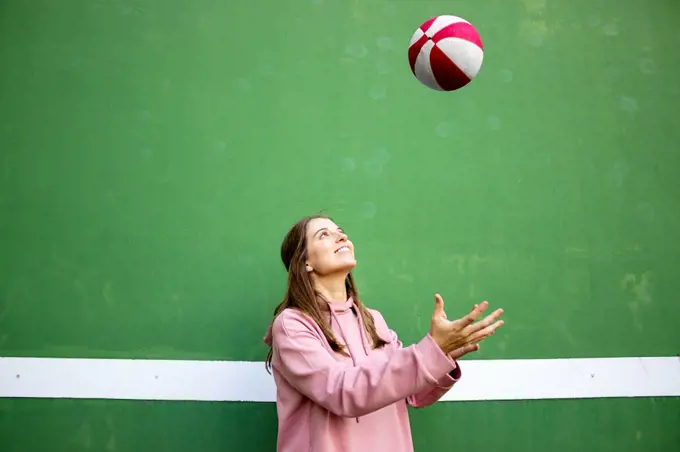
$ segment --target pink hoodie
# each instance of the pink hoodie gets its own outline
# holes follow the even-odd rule
[[[351,298],[345,304],[322,302],[333,332],[340,343],[346,346],[349,357],[332,351],[321,330],[311,318],[293,309],[286,309],[275,318],[264,341],[274,349],[272,364],[277,393],[278,431],[277,452],[414,452],[406,403],[417,408],[433,404],[459,380],[461,373],[456,361],[444,354],[428,333],[418,344],[404,348],[394,332],[390,330],[379,311],[371,310],[379,336],[390,343],[380,349],[372,349],[370,340],[364,332],[363,324]]]

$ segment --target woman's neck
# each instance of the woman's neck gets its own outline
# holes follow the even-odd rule
[[[330,302],[339,303],[347,302],[348,296],[345,284],[346,275],[330,275],[322,278],[315,278],[314,284],[315,290]]]

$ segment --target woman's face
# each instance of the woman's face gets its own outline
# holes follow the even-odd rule
[[[349,273],[356,265],[356,261],[354,255],[354,247],[351,241],[350,242],[342,229],[331,220],[326,218],[315,218],[308,223],[306,234],[307,256],[306,263],[308,272],[312,271],[320,276],[341,273]]]

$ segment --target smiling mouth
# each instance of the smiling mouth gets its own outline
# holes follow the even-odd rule
[[[348,246],[344,246],[342,247],[341,247],[333,253],[339,253],[351,251],[350,250]]]

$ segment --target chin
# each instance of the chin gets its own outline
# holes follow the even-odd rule
[[[352,271],[357,264],[357,262],[353,255],[349,255],[339,256],[335,255],[333,259],[326,261],[324,266],[320,268],[320,274],[335,274],[348,273]]]
[[[343,272],[348,273],[352,271],[356,266],[357,264],[356,260],[352,259],[349,259],[345,262],[344,262],[337,267],[337,272]]]
[[[357,262],[355,257],[352,255],[348,255],[350,256],[344,256],[343,263],[347,263],[345,264],[350,265],[353,267],[356,266]]]

